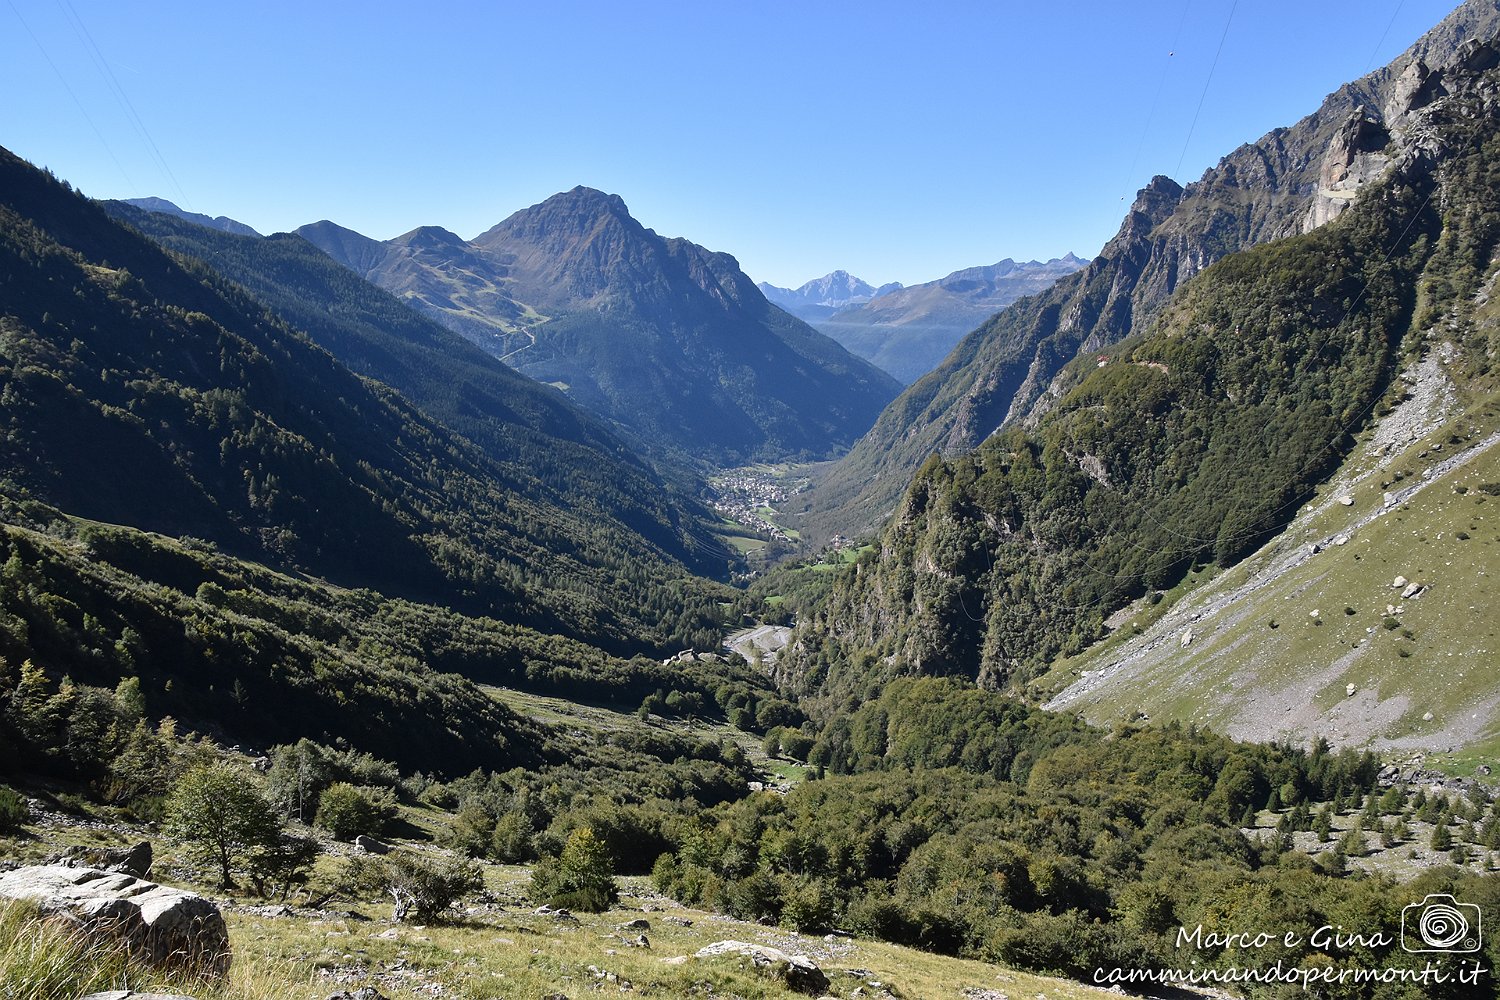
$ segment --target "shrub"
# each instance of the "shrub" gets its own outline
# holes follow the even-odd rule
[[[249,861],[248,868],[254,891],[260,896],[285,901],[294,889],[306,885],[310,878],[312,866],[319,852],[319,844],[314,838],[298,836],[283,832],[270,844],[254,854]]]
[[[596,835],[591,827],[580,827],[571,833],[558,859],[542,859],[533,870],[531,889],[532,898],[545,899],[549,904],[585,912],[601,912],[618,899],[618,890],[613,875],[613,860],[604,841]]]
[[[453,857],[433,861],[408,851],[394,852],[383,860],[385,888],[395,901],[394,920],[403,921],[409,916],[422,923],[438,923],[453,905],[464,896],[484,888],[480,867],[471,860]]]
[[[26,802],[23,796],[7,786],[0,785],[0,831],[8,831],[16,828],[26,820],[28,813]]]
[[[361,788],[342,782],[336,782],[323,791],[320,797],[315,822],[340,840],[351,840],[359,834],[380,836],[396,815],[396,804],[391,793],[383,789]]]

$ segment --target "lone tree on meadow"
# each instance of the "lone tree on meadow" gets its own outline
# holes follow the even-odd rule
[[[196,861],[215,867],[220,872],[220,888],[233,888],[232,872],[247,870],[250,862],[256,855],[277,845],[281,828],[273,807],[255,783],[239,770],[223,763],[210,763],[193,768],[179,779],[166,803],[166,834],[181,844]]]
[[[613,877],[614,861],[606,844],[590,827],[580,827],[571,833],[558,859],[544,858],[534,868],[532,878],[532,896],[549,901],[553,905],[584,912],[602,912],[618,899],[618,888]]]

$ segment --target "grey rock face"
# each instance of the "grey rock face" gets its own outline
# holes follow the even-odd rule
[[[136,958],[158,966],[183,968],[219,978],[227,974],[232,956],[226,925],[216,904],[200,896],[115,872],[57,865],[20,868],[0,875],[0,898],[32,901],[45,913],[72,922],[89,934],[124,942]]]
[[[728,955],[735,955],[748,958],[756,968],[764,971],[785,983],[787,987],[796,991],[816,996],[828,991],[829,983],[827,977],[813,961],[805,956],[793,956],[772,947],[733,940],[724,940],[706,946],[694,954],[697,959]]]

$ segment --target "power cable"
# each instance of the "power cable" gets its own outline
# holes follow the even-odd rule
[[[1179,176],[1185,156],[1196,128],[1197,123],[1220,58],[1237,6],[1238,0],[1234,0],[1228,16],[1207,78],[1185,140],[1184,145],[1174,172],[1174,176]]]
[[[22,25],[27,34],[33,41],[93,132],[126,182],[127,186],[139,196],[140,190],[133,182],[112,148],[63,74],[45,47],[17,8],[12,0],[7,0],[8,5]]]
[[[57,5],[102,77],[111,92],[124,111],[126,120],[130,122],[150,152],[153,159],[174,188],[176,196],[182,203],[182,207],[192,210],[187,196],[116,75],[79,14],[69,0],[57,0]]]

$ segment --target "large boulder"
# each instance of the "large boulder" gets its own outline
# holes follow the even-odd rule
[[[772,947],[732,940],[724,940],[704,947],[694,954],[697,959],[728,955],[734,955],[748,958],[756,969],[781,981],[791,990],[815,996],[825,993],[829,987],[829,980],[819,967],[806,956],[788,954]]]
[[[88,933],[125,942],[133,957],[153,965],[185,969],[193,973],[219,977],[226,975],[232,958],[226,925],[217,905],[200,896],[123,874],[91,868],[48,865],[22,868],[0,874],[0,898],[31,901],[47,915],[71,922]]]
[[[46,864],[57,864],[73,867],[86,867],[121,873],[144,879],[149,876],[153,860],[153,847],[149,841],[142,841],[129,848],[91,848],[79,846],[69,847],[60,854],[47,860]]]

